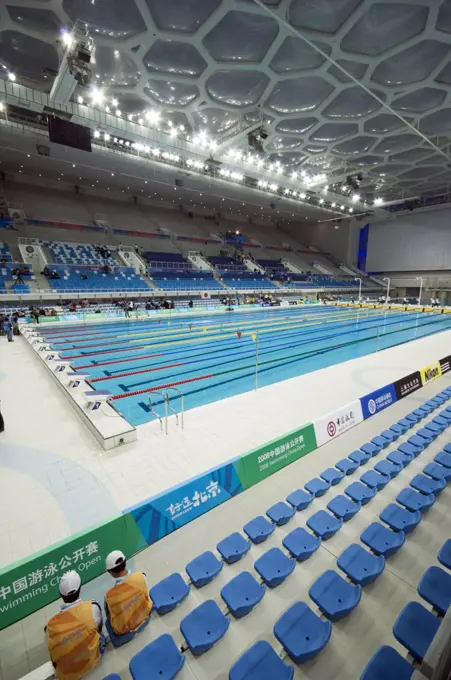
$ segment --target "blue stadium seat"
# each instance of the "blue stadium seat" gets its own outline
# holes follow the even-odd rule
[[[451,415],[446,413],[441,414],[440,412],[440,414],[434,417],[431,422],[436,425],[437,425],[442,428],[442,432],[446,430],[451,424]]]
[[[354,582],[364,586],[372,582],[381,574],[385,567],[385,558],[381,555],[377,556],[370,553],[358,544],[352,544],[337,558],[337,566],[345,572],[350,579]]]
[[[246,534],[255,545],[263,542],[272,534],[275,529],[276,525],[270,522],[264,516],[258,516],[252,520],[245,525],[244,525],[243,529]]]
[[[396,501],[411,511],[417,511],[424,512],[434,504],[435,500],[435,496],[433,493],[426,495],[410,488],[403,488],[396,498]]]
[[[225,603],[236,618],[240,618],[248,614],[262,599],[265,593],[266,587],[260,583],[247,571],[243,571],[226,584],[221,591],[221,596]]]
[[[446,485],[446,481],[444,479],[440,480],[436,480],[429,477],[423,474],[417,474],[410,482],[410,486],[415,489],[426,495],[432,493],[437,496],[439,495]]]
[[[419,422],[419,421],[423,416],[423,414],[420,416],[415,415],[413,412],[408,414],[403,418],[411,423],[410,427],[411,427]]]
[[[281,501],[280,501],[269,508],[266,512],[267,516],[278,526],[281,526],[287,523],[293,516],[296,510],[291,506]]]
[[[422,437],[421,437],[417,434],[413,434],[407,441],[407,443],[411,444],[421,451],[425,450],[424,449],[428,444],[426,440]]]
[[[343,521],[347,521],[353,517],[361,508],[361,502],[356,502],[344,495],[339,495],[335,497],[328,503],[327,508],[337,517],[343,519]]]
[[[326,540],[333,536],[341,527],[343,524],[343,520],[332,515],[324,510],[320,510],[306,520],[307,525],[316,535],[320,536],[322,540]]]
[[[172,637],[168,634],[164,634],[146,646],[131,659],[129,666],[130,672],[134,680],[173,680],[178,674],[185,662],[185,657],[182,655]]]
[[[400,421],[390,426],[389,430],[393,432],[395,435],[400,436],[402,435],[409,429],[407,424],[404,423]]]
[[[400,465],[405,468],[414,458],[412,455],[408,455],[398,450],[394,450],[396,451],[390,452],[387,456],[387,460],[391,462],[396,465]]]
[[[394,649],[388,646],[382,646],[372,657],[360,677],[360,680],[410,680],[414,671],[414,667]]]
[[[421,520],[422,516],[419,510],[412,512],[395,503],[391,503],[381,512],[379,516],[382,521],[395,531],[402,531],[405,533],[410,533],[418,525]]]
[[[324,495],[329,488],[330,488],[331,484],[322,479],[314,478],[308,482],[304,485],[306,490],[310,493],[317,497]]]
[[[429,403],[434,404],[437,406],[439,406],[445,403],[446,399],[439,394],[434,397],[432,397],[429,401]]]
[[[177,607],[188,595],[191,587],[187,584],[179,573],[174,573],[153,586],[150,590],[149,594],[153,602],[155,610],[161,615],[168,613]]]
[[[440,424],[433,421],[425,424],[424,428],[422,428],[417,432],[423,437],[422,431],[426,432],[434,439],[438,437],[446,428]]]
[[[361,541],[367,545],[376,555],[382,555],[387,558],[401,548],[405,540],[405,534],[402,532],[394,532],[384,526],[378,522],[374,522],[368,526],[360,536]]]
[[[387,460],[382,460],[377,463],[374,467],[375,470],[382,475],[387,476],[391,479],[395,477],[402,471],[403,467],[401,464],[396,464],[391,461]]]
[[[339,483],[344,477],[344,473],[335,468],[328,468],[321,473],[320,472],[320,477],[333,486]]]
[[[198,656],[207,651],[223,637],[227,630],[230,624],[230,619],[226,618],[214,600],[207,600],[189,613],[180,623],[180,630],[193,654]]]
[[[443,448],[443,450],[447,453],[451,454],[451,444],[445,444]]]
[[[432,409],[428,408],[423,408],[423,406],[413,409],[412,414],[415,416],[420,420],[430,413]]]
[[[398,451],[406,455],[413,456],[411,457],[416,457],[421,453],[422,449],[419,447],[412,444],[408,442],[404,442],[398,446]]]
[[[374,488],[371,488],[364,484],[356,481],[351,483],[343,492],[350,497],[353,501],[359,502],[363,505],[367,504],[375,495],[378,491]]]
[[[451,469],[443,466],[436,462],[431,462],[426,465],[423,470],[424,474],[425,474],[436,480],[445,480],[446,483],[450,481],[451,477]]]
[[[406,427],[406,431],[414,426],[414,425],[417,421],[416,417],[410,418],[404,417],[406,418],[401,418],[398,422],[402,427]]]
[[[217,576],[223,567],[223,563],[219,561],[215,555],[211,551],[207,551],[188,563],[185,568],[187,573],[194,585],[198,588],[202,587],[207,584]]]
[[[283,545],[296,560],[300,562],[309,558],[319,547],[321,543],[321,540],[318,536],[314,536],[303,528],[299,527],[288,534],[282,541]]]
[[[103,680],[121,680],[120,675],[115,673],[111,673],[103,678]]]
[[[447,468],[451,468],[451,454],[444,452],[446,451],[441,451],[435,456],[434,460],[441,465]]]
[[[229,680],[276,680],[293,680],[294,668],[284,663],[280,657],[267,641],[259,641],[243,654],[230,670],[229,675]]]
[[[390,477],[379,473],[374,470],[369,470],[363,474],[360,478],[361,482],[372,488],[379,490],[385,487],[388,483],[390,481]]]
[[[390,442],[388,441],[383,437],[379,435],[377,435],[371,439],[371,443],[377,447],[378,447],[380,451],[388,446]]]
[[[250,541],[246,540],[240,533],[235,532],[220,541],[217,545],[217,549],[220,554],[226,563],[230,565],[240,560],[249,550],[251,546]]]
[[[383,446],[378,446],[371,442],[367,443],[364,443],[360,448],[360,450],[372,457],[376,456],[381,450]]]
[[[342,472],[346,475],[350,475],[359,467],[359,463],[355,462],[348,458],[345,458],[336,463],[336,467]]]
[[[399,437],[400,433],[395,433],[397,432],[390,430],[392,429],[387,429],[381,432],[381,437],[387,441],[386,447],[387,446],[395,441]]]
[[[305,490],[303,489],[298,489],[290,494],[286,499],[288,503],[294,507],[298,512],[304,509],[314,500],[314,496]]]
[[[395,622],[393,629],[393,633],[395,637],[412,655],[418,662],[422,660],[440,625],[441,620],[429,611],[418,602],[409,602],[402,611]]]
[[[272,588],[276,587],[282,583],[294,570],[296,562],[295,558],[290,558],[278,548],[272,548],[266,552],[254,563],[254,567],[266,584]]]
[[[362,465],[366,463],[371,457],[371,455],[360,450],[355,450],[348,456],[350,460],[354,462],[359,465]]]
[[[423,599],[433,606],[440,614],[445,615],[451,604],[451,574],[437,566],[431,566],[426,571],[422,577],[418,585],[418,592]]]
[[[420,437],[426,442],[426,446],[430,444],[434,440],[437,435],[433,433],[425,427],[418,429],[416,436]]]
[[[448,539],[442,546],[438,554],[437,558],[439,562],[451,570],[451,539]]]
[[[425,416],[430,414],[436,407],[435,403],[431,405],[429,402],[425,402],[416,409],[417,411],[421,411],[424,415]]]
[[[359,585],[349,583],[333,570],[327,570],[312,584],[309,590],[309,596],[313,600],[328,619],[335,622],[345,617],[357,606],[361,599],[362,587]]]
[[[331,621],[320,619],[304,602],[296,602],[279,618],[274,627],[274,634],[290,657],[297,663],[303,663],[313,658],[325,647],[330,638],[332,627]]]

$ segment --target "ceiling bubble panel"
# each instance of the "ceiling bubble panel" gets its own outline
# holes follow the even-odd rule
[[[358,6],[362,0],[293,0],[289,10],[289,21],[295,28],[307,29],[328,34],[333,34],[337,32],[341,26]]]
[[[255,105],[260,99],[268,83],[269,77],[264,73],[259,71],[249,70],[247,71],[219,71],[209,78],[206,84],[207,91],[211,98],[217,102],[236,107],[245,107]]]
[[[422,160],[431,155],[431,147],[426,147],[424,148],[419,148],[407,150],[391,156],[390,160],[397,162],[401,162],[414,163]]]
[[[74,23],[79,20],[88,24],[95,34],[105,35],[114,38],[124,38],[138,34],[146,30],[146,25],[134,1],[128,0],[124,4],[123,0],[88,0],[63,0],[62,5],[67,15]]]
[[[376,175],[380,176],[389,175],[393,176],[405,171],[408,169],[408,166],[403,164],[389,163],[391,164],[382,164],[379,162],[377,167],[374,168],[369,171],[371,175]]]
[[[405,126],[402,120],[391,114],[387,114],[381,113],[365,122],[364,127],[365,132],[374,133],[387,133]]]
[[[407,133],[394,136],[387,137],[380,142],[374,150],[377,153],[387,153],[391,154],[404,149],[412,147],[418,143],[418,138],[416,135]]]
[[[145,0],[154,21],[157,27],[162,30],[175,31],[191,34],[195,33],[207,19],[211,13],[217,9],[221,3],[222,0]],[[131,0],[127,0],[126,7]]]
[[[420,130],[424,133],[433,135],[451,133],[451,108],[447,108],[435,112],[423,117],[420,123]]]
[[[325,62],[325,58],[320,52],[300,38],[288,36],[277,51],[269,65],[276,73],[286,73],[292,71],[299,71],[317,68]],[[324,52],[329,55],[331,51],[330,45],[318,43],[318,47]]]
[[[221,19],[203,40],[204,45],[214,60],[218,61],[259,63],[276,37],[279,29],[276,21],[270,17],[257,15],[239,11],[232,10]]]
[[[133,86],[137,84],[139,80],[140,74],[133,59],[125,52],[105,46],[101,45],[94,48],[91,60],[92,73],[97,85],[118,86]]]
[[[0,33],[0,63],[10,71],[15,73],[17,77],[22,77],[37,83],[46,84],[47,89],[50,84],[46,71],[55,71],[58,69],[59,61],[55,48],[47,43],[28,36],[22,33],[14,31],[4,31]],[[34,58],[29,58],[31,54]]]
[[[368,64],[361,62],[357,62],[344,59],[338,59],[336,62],[341,68],[334,64],[329,69],[329,73],[341,82],[351,82],[351,76],[357,80],[362,79],[368,68]]]
[[[144,92],[159,104],[164,105],[184,107],[194,101],[199,94],[198,87],[195,85],[176,82],[156,80],[149,80],[144,88]]]
[[[428,8],[419,4],[410,5],[393,2],[391,3],[374,3],[342,40],[341,47],[346,51],[371,56],[377,56],[415,36],[421,33],[425,27],[428,15]]]
[[[422,180],[420,179],[428,178],[441,173],[441,169],[437,167],[424,167],[420,168],[416,168],[408,171],[403,174],[401,179],[415,179]]]
[[[386,85],[401,85],[419,82],[427,78],[446,56],[450,51],[450,46],[435,40],[423,40],[423,41],[383,61],[378,65],[373,74],[372,79],[377,82]]]
[[[333,101],[328,105],[324,111],[325,116],[331,118],[352,118],[365,116],[381,108],[382,105],[370,94],[361,88],[356,86],[341,91]],[[378,92],[378,96],[382,99],[385,99],[385,94]]]
[[[447,85],[451,85],[451,60],[440,72],[437,76],[436,78],[436,82],[441,83],[443,83]]]
[[[334,142],[350,135],[354,135],[358,133],[358,125],[353,123],[326,123],[320,127],[313,133],[309,136],[312,141],[323,142]]]
[[[443,31],[447,33],[451,33],[451,0],[444,0],[439,10],[437,19],[436,28],[439,31]]]
[[[269,163],[280,163],[286,165],[291,168],[295,168],[307,158],[305,154],[296,152],[292,153],[281,153],[273,154],[269,156]]]
[[[346,156],[355,155],[359,155],[370,150],[376,140],[372,137],[358,136],[350,140],[337,144],[332,150],[332,152],[341,155]]]
[[[417,113],[423,113],[439,106],[444,102],[446,96],[446,92],[442,90],[433,88],[422,88],[393,101],[393,108],[402,112]]]
[[[302,140],[298,138],[294,137],[274,137],[267,147],[266,146],[267,151],[277,151],[298,148],[301,144]]]
[[[240,123],[240,118],[237,114],[217,108],[209,108],[207,109],[200,109],[192,113],[194,123],[200,129],[204,129],[213,135],[221,135],[231,130]]]
[[[270,96],[267,103],[269,108],[281,114],[301,113],[311,111],[318,107],[333,91],[333,86],[325,80],[319,77],[305,77],[280,81],[276,86]]]
[[[188,43],[175,40],[167,40],[157,39],[146,53],[143,59],[146,69],[150,72],[156,72],[195,77],[200,75],[207,68],[207,63],[195,47]]]
[[[381,164],[381,156],[366,155],[353,159],[353,164],[361,167],[374,166]]]
[[[50,31],[60,31],[62,26],[61,20],[58,17],[52,10],[29,7],[19,7],[7,5],[7,10],[11,20],[17,24],[17,28],[41,30]]]
[[[275,129],[279,132],[282,132],[296,134],[304,134],[318,123],[318,119],[313,117],[308,117],[304,118],[295,118],[283,119],[278,122]]]

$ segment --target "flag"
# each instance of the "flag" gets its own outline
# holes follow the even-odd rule
[[[239,340],[240,339],[242,335],[242,332],[237,332],[237,336]]]
[[[256,333],[252,333],[251,336],[253,341],[256,342],[257,338],[257,334]]]
[[[203,327],[203,332],[206,333],[207,331],[207,327]]]

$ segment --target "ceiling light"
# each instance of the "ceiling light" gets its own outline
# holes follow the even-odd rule
[[[105,107],[105,111],[108,113],[110,113],[110,107],[108,105]]]
[[[271,184],[269,188],[273,191],[277,191],[278,187],[278,185],[273,183],[274,184]]]
[[[10,72],[8,74],[8,78],[10,81],[14,82],[16,81],[16,77],[14,73]]]
[[[322,197],[319,201],[319,204],[323,205],[322,204],[324,203],[324,199]]]
[[[379,197],[377,197],[374,202],[375,205],[380,205],[384,202],[383,198]]]
[[[83,98],[82,96],[78,96],[77,100],[78,104],[83,104],[84,99]]]
[[[74,163],[72,166],[74,169],[76,167]]]
[[[172,127],[169,132],[169,133],[171,137],[175,137],[177,134],[177,129]]]
[[[93,86],[90,93],[91,95],[92,103],[100,105],[103,101],[104,99],[104,95],[102,91],[103,90],[101,90],[95,86]]]
[[[111,173],[111,176],[114,176],[114,173]]]
[[[126,141],[125,144],[125,146],[129,147],[130,146],[130,142],[128,141]]]
[[[133,120],[133,114],[129,114],[128,116],[128,120],[131,121]]]
[[[147,120],[151,123],[155,124],[159,121],[160,115],[159,111],[154,111],[150,110],[146,112],[145,116]]]
[[[105,132],[104,134],[104,138],[106,142],[110,141],[110,134]]]
[[[355,202],[359,201],[360,199],[360,195],[358,194],[354,194],[352,197],[352,201]]]
[[[300,193],[299,196],[303,201],[306,197],[306,194],[304,193]]]
[[[121,116],[121,112],[120,109],[116,109],[116,116],[120,117]]]
[[[95,138],[99,138],[100,136],[100,132],[97,130],[94,131],[94,136]]]
[[[70,48],[73,42],[73,36],[68,32],[64,30],[61,35],[61,38],[64,45],[68,48]]]
[[[116,143],[118,142],[118,138],[116,137],[114,137],[113,142]]]
[[[345,205],[341,205],[340,209],[343,210],[345,210]]]
[[[336,207],[336,203],[334,202],[331,203],[331,208],[332,208]]]
[[[295,171],[293,171],[291,175],[291,179],[296,179],[297,177],[297,172]]]
[[[140,118],[138,120],[139,125],[143,125],[143,120],[144,119]]]
[[[118,106],[118,100],[115,98],[113,98],[111,103],[112,103],[113,106],[116,107]]]
[[[351,213],[353,212],[353,208],[351,206],[349,209],[350,214]]]
[[[121,145],[125,142],[124,141],[123,139],[119,139],[118,143]]]

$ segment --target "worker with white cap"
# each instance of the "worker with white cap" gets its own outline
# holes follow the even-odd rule
[[[114,586],[107,591],[105,598],[105,610],[107,617],[107,628],[114,644],[114,636],[135,634],[149,622],[153,603],[149,596],[149,590],[145,574],[141,572],[131,572],[127,567],[126,558],[123,552],[116,550],[110,553],[106,559],[106,568],[114,580]]]
[[[80,600],[81,578],[76,571],[72,570],[65,573],[62,577],[59,584],[59,591],[64,603],[61,607],[61,611],[49,620],[46,631],[49,652],[59,680],[79,680],[98,664],[104,651],[105,640],[102,634],[103,619],[100,605],[94,601],[84,601]]]

